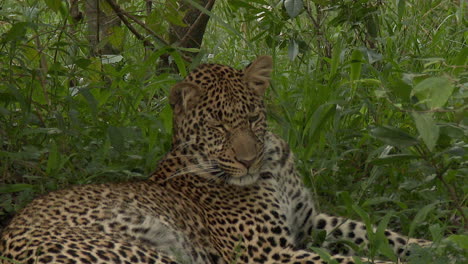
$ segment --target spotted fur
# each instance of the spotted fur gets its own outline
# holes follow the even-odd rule
[[[312,195],[304,186],[294,166],[294,157],[284,141],[267,131],[262,97],[268,85],[272,64],[271,57],[260,57],[244,70],[236,70],[230,67],[216,64],[203,65],[191,72],[185,80],[172,88],[169,100],[174,112],[173,149],[163,158],[155,172],[147,181],[79,186],[50,193],[36,199],[20,212],[3,232],[0,242],[0,262],[9,263],[11,259],[23,263],[287,263],[305,263],[310,264],[327,263],[319,255],[307,250],[307,239],[312,232],[324,230],[336,238],[349,240],[364,247],[368,244],[365,226],[359,222],[322,214],[315,209]],[[407,254],[407,244],[428,242],[408,238],[387,230],[386,235],[396,254],[402,257]],[[337,263],[355,263],[352,257],[337,255],[330,243],[326,242],[324,246],[329,248]]]

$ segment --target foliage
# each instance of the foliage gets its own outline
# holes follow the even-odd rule
[[[468,50],[464,1],[372,0],[348,1],[298,0],[294,1],[240,0],[218,0],[205,36],[201,52],[192,62],[211,61],[242,67],[257,55],[271,54],[275,61],[275,70],[268,100],[271,128],[289,142],[297,158],[297,163],[306,183],[319,198],[321,210],[362,220],[379,227],[375,234],[371,257],[381,254],[391,258],[379,233],[385,225],[396,227],[403,233],[436,241],[435,249],[415,249],[410,263],[465,263],[467,258],[467,214],[467,118],[466,114]],[[165,96],[170,85],[180,79],[179,75],[157,72],[154,67],[161,55],[169,51],[183,75],[185,65],[175,47],[159,47],[153,52],[148,52],[126,27],[117,28],[108,41],[120,47],[121,54],[111,60],[89,56],[85,23],[73,24],[63,1],[6,1],[0,8],[0,158],[0,203],[3,208],[0,214],[9,215],[39,194],[70,185],[147,177],[170,146],[171,113]],[[120,1],[127,11],[138,14],[159,35],[166,37],[169,19],[182,24],[174,9],[153,9],[164,14],[144,13],[143,1]],[[159,5],[174,1],[154,1]]]

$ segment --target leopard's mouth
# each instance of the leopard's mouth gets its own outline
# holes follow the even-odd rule
[[[257,181],[259,177],[259,173],[263,162],[263,155],[256,158],[254,162],[250,166],[246,166],[246,165],[239,162],[233,162],[227,163],[223,162],[219,162],[219,169],[223,172],[220,178],[223,182],[230,184],[241,186],[251,185]]]

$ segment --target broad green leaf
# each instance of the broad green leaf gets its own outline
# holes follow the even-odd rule
[[[403,148],[415,145],[418,143],[418,140],[400,129],[395,128],[387,126],[377,127],[371,130],[370,135],[380,140],[389,145],[398,147]]]
[[[440,127],[440,132],[441,136],[442,134],[454,139],[462,139],[465,135],[466,130],[456,124],[452,124],[448,123],[449,124],[441,124]]]
[[[454,90],[454,86],[450,80],[444,77],[431,77],[422,81],[416,85],[412,91],[412,95],[417,97],[421,101],[425,103],[431,109],[435,108],[439,108],[444,106]]]
[[[463,249],[466,250],[468,250],[468,235],[451,235],[446,239],[453,242]]]
[[[397,79],[390,84],[389,87],[394,95],[404,102],[408,102],[409,101],[412,89],[412,87],[402,80],[401,79]]]
[[[303,9],[303,1],[301,0],[284,0],[284,6],[286,10],[286,11],[291,18],[293,18],[299,15]]]
[[[353,82],[359,79],[361,74],[362,64],[362,57],[363,59],[362,53],[360,50],[356,49],[352,52],[351,58],[350,69],[350,80]],[[353,84],[353,87],[357,86],[355,85],[357,84]]]
[[[292,62],[295,59],[299,52],[299,46],[295,39],[291,39],[289,44],[288,55],[289,58]]]
[[[439,137],[439,128],[435,123],[434,119],[432,117],[432,113],[421,113],[413,112],[412,115],[415,121],[416,126],[421,137],[428,148],[431,152],[433,150],[436,144]]]
[[[0,193],[8,193],[19,192],[33,189],[34,186],[30,184],[7,184],[9,185],[4,185],[0,186]]]

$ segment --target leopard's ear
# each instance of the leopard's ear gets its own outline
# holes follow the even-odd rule
[[[184,113],[196,105],[200,99],[201,95],[201,89],[193,83],[182,82],[175,85],[171,88],[169,98],[169,102],[175,114],[180,114]]]
[[[250,88],[254,90],[257,94],[262,96],[270,83],[270,77],[272,70],[273,62],[271,56],[260,56],[248,66],[244,69],[244,80]]]

